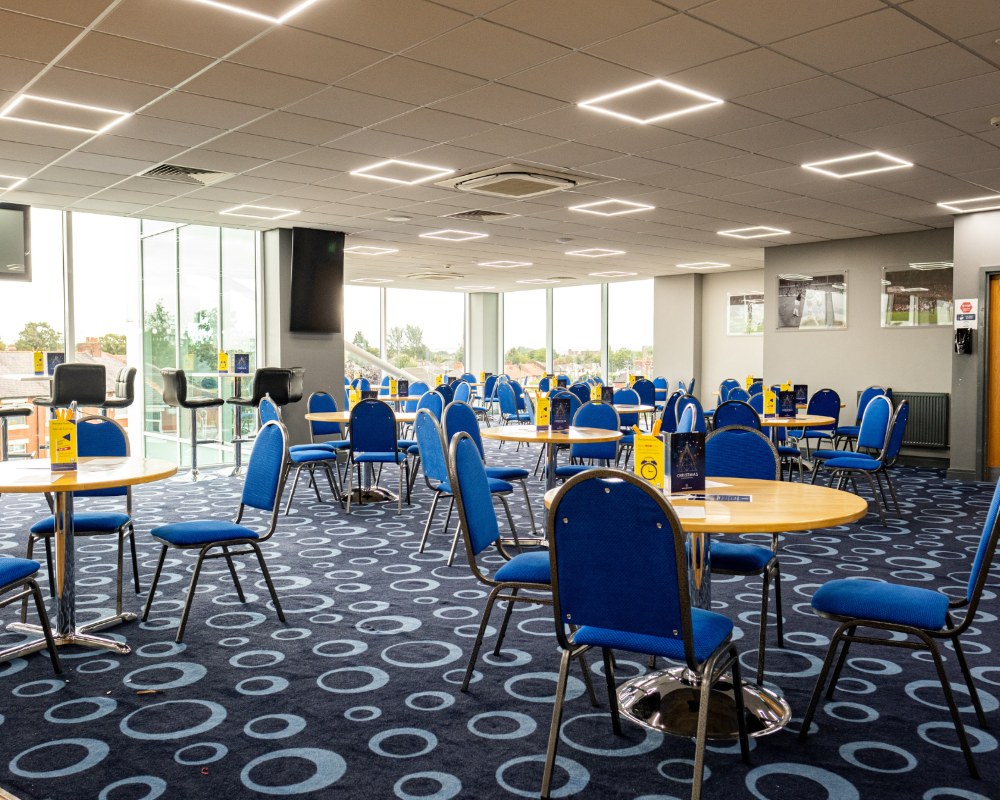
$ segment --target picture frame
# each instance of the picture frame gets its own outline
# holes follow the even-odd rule
[[[846,330],[848,323],[848,270],[839,270],[810,275],[795,273],[777,275],[777,296],[778,300],[777,329],[782,330],[817,331]]]
[[[764,332],[764,323],[765,295],[763,291],[758,292],[747,292],[735,294],[727,294],[727,336],[762,336]]]
[[[955,321],[954,276],[953,262],[923,262],[883,267],[881,285],[880,310],[880,326],[886,328],[951,327]]]

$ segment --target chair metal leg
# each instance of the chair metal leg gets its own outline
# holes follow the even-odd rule
[[[875,470],[874,477],[877,484],[884,508],[889,510],[890,505],[886,494],[882,484],[880,472],[881,471]]]
[[[612,722],[614,734],[618,736],[622,735],[616,687],[614,675],[614,668],[612,652],[609,648],[602,648],[602,651],[608,696],[609,705],[611,710]]]
[[[229,553],[227,546],[222,546],[222,549],[225,554],[225,558],[241,603],[245,603],[246,601],[235,567],[234,563]]]
[[[987,721],[980,700],[979,696],[967,664],[964,652],[962,649],[958,636],[954,636],[952,640],[959,665],[975,709],[980,729],[988,729]],[[950,614],[948,621],[949,628],[951,625]]]
[[[46,555],[46,560],[50,593],[50,597],[56,598],[55,585],[55,572],[53,562],[52,548],[51,541],[52,537],[46,536],[44,539]]]
[[[461,533],[462,527],[460,522],[456,525],[456,530],[451,544],[448,558],[446,564],[449,568],[452,565]]]
[[[517,551],[521,554],[521,547],[518,536],[517,530],[512,517],[508,503],[503,495],[494,495],[504,507],[508,520]]]
[[[404,462],[398,462],[399,474],[399,489],[398,496],[397,515],[401,515],[401,508],[403,500],[404,470],[406,468],[404,459]]]
[[[541,792],[541,800],[550,800],[550,789],[561,725],[566,687],[568,682],[569,665],[571,654],[571,650],[564,650],[561,658],[556,690],[555,700],[550,728]]]
[[[700,800],[704,769],[704,756],[706,740],[711,696],[711,686],[709,677],[714,669],[714,660],[705,666],[705,674],[700,691],[699,711],[697,727],[696,744],[692,782],[692,800]],[[739,686],[734,682],[734,695],[742,700],[742,692]]]
[[[526,480],[522,479],[520,481],[525,499],[528,514],[531,525],[533,535],[537,537],[537,529],[530,503],[526,482]]]
[[[783,633],[783,610],[781,596],[781,578],[780,563],[776,562],[772,571],[773,575],[777,626],[778,644],[779,648],[784,648]]]
[[[117,562],[116,597],[116,615],[121,615],[122,611],[123,579],[124,557],[124,529],[119,529],[118,533]]]
[[[843,667],[846,662],[847,657],[851,643],[849,638],[843,646],[827,691],[826,700],[832,700],[835,689],[840,677]],[[847,631],[847,637],[854,637],[856,630],[856,626],[852,626]]]
[[[135,541],[135,532],[131,521],[129,524],[129,538],[135,587],[135,592],[137,595],[141,594],[141,589]]]
[[[21,609],[20,621],[23,625],[27,620],[27,611],[28,599],[26,595],[22,600]],[[27,560],[31,560],[32,558],[34,544],[36,539],[33,535],[29,534],[26,555]],[[52,574],[50,570],[49,576],[50,586],[52,581]],[[26,589],[30,588],[29,583],[26,581],[24,585]]]
[[[496,598],[502,589],[502,585],[498,585],[492,589],[486,605],[468,665],[461,689],[463,693],[468,692],[468,687],[474,671],[474,668]]]
[[[164,561],[167,553],[168,547],[163,545],[161,551],[148,594],[143,609],[140,621],[144,622],[147,620]]]
[[[733,660],[730,668],[732,674],[734,695],[742,760],[745,765],[751,765],[748,732],[746,724],[746,717],[743,694],[740,688],[742,686],[741,669],[738,652],[734,646],[729,652]]]
[[[762,685],[764,676],[764,668],[766,648],[767,615],[769,594],[770,571],[765,569],[762,575],[763,580],[759,630],[759,637],[756,682],[758,685]]]
[[[286,505],[284,515],[288,515],[297,485],[304,465],[300,464],[297,468],[296,472]]]
[[[422,537],[418,549],[417,553],[423,553],[427,541],[432,520],[438,501],[441,496],[441,492],[435,492],[429,512]]]
[[[279,621],[284,623],[286,620],[268,570],[261,550],[259,546],[256,542],[250,542],[250,545],[255,552],[259,564],[271,597],[275,607]]]
[[[600,707],[600,703],[593,685],[591,670],[585,656],[585,652],[586,648],[580,650],[577,659],[579,661],[583,674],[584,682],[593,707]]]
[[[804,742],[821,696],[829,671],[832,662],[845,631],[850,627],[850,623],[844,623],[837,630],[832,639],[820,673],[818,677],[798,735],[798,742]]]
[[[944,668],[940,653],[934,641],[925,635],[921,637],[928,646],[932,654],[940,682],[946,698],[960,743],[971,777],[979,780],[979,774],[961,717],[954,696],[949,680]]]
[[[346,513],[350,514],[351,503],[353,491],[353,471],[352,466],[349,462],[347,466],[348,484],[346,495]],[[359,486],[361,485],[359,476]]]
[[[310,478],[310,483],[314,491],[318,503],[323,503],[322,499],[318,489],[318,482],[316,481],[315,470],[315,465],[311,463],[308,466]]]
[[[896,493],[887,469],[886,468],[884,475],[890,491],[896,510],[898,519],[902,517],[901,510]]]
[[[196,587],[205,554],[213,545],[209,544],[202,548],[199,552],[189,586],[188,593],[182,612],[180,622],[175,639],[176,643],[181,643],[195,595]]]
[[[867,472],[863,472],[867,478],[871,488],[873,495],[879,514],[881,525],[886,528],[886,519],[883,507],[875,488],[874,480],[871,473]]]
[[[39,619],[39,624],[41,628],[46,642],[46,646],[56,674],[63,674],[62,666],[52,632],[51,626],[40,589],[34,580],[29,580],[28,584],[34,601]]]
[[[505,611],[504,617],[493,653],[499,658],[502,645],[514,605],[514,601],[508,600],[508,605]],[[518,589],[513,588],[510,595],[516,597]]]

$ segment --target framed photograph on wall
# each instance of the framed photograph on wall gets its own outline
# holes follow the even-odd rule
[[[762,335],[764,327],[764,292],[749,292],[738,294],[728,294],[727,325],[727,335],[733,336],[742,335]]]
[[[778,276],[778,329],[815,330],[841,330],[847,328],[847,271],[811,276],[799,274],[783,274]]]
[[[925,262],[883,268],[881,292],[881,327],[903,327],[952,326],[954,319],[953,266],[952,262]]]

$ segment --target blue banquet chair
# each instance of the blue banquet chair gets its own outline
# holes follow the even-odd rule
[[[826,461],[866,454],[862,451],[881,453],[885,445],[893,415],[892,402],[886,395],[874,396],[867,405],[857,440],[857,453],[832,449],[818,450],[811,453],[814,464],[812,480],[814,484]]]
[[[440,393],[427,391],[416,401],[414,412],[418,412],[422,409],[426,409],[431,413],[435,420],[440,420],[444,407],[444,399]],[[409,483],[407,493],[408,501],[421,464],[419,449],[419,444],[416,439],[415,428],[413,424],[414,440],[406,450],[407,455],[413,457],[410,467]]]
[[[434,387],[434,391],[440,393],[444,399],[445,405],[446,405],[454,400],[454,389],[448,384],[443,383]]]
[[[601,648],[614,734],[622,734],[612,652],[616,649],[680,660],[701,679],[691,798],[700,798],[712,691],[733,691],[742,761],[750,762],[738,652],[732,640],[733,623],[725,616],[690,606],[684,535],[675,511],[657,489],[632,474],[619,470],[594,469],[571,478],[558,490],[549,510],[547,524],[556,639],[562,651],[540,797],[550,798],[570,662],[592,647]],[[608,531],[616,532],[614,558],[607,558]],[[636,580],[636,576],[657,576],[655,580]]]
[[[809,453],[809,440],[828,441],[832,444],[836,439],[838,431],[838,423],[840,412],[840,396],[832,389],[822,389],[811,396],[807,405],[806,414],[811,415],[816,415],[832,417],[835,422],[829,425],[806,428],[797,438],[805,440],[807,457]]]
[[[621,413],[619,417],[620,423],[620,430],[623,434],[623,438],[618,441],[618,450],[615,466],[618,466],[618,461],[623,457],[622,469],[627,469],[629,460],[634,448],[634,435],[633,426],[638,426],[640,418],[639,413]],[[639,405],[639,395],[632,389],[626,388],[615,391],[613,395],[613,405]]]
[[[883,388],[876,386],[870,386],[863,390],[859,398],[855,424],[850,426],[838,426],[837,435],[834,440],[833,448],[838,449],[841,441],[847,445],[847,449],[853,450],[860,431],[860,427],[867,405],[874,397],[888,394]]]
[[[654,389],[655,387],[656,410],[662,410],[663,405],[667,398],[669,390],[669,383],[664,377],[658,376],[653,379]]]
[[[678,419],[675,433],[688,433],[695,432],[697,427],[695,406],[692,403],[685,406]]]
[[[568,391],[577,397],[581,405],[590,401],[591,390],[589,385],[585,383],[576,383],[569,387]]]
[[[655,408],[656,404],[656,387],[653,381],[646,379],[641,379],[635,381],[630,388],[638,394],[641,405],[649,405]],[[646,412],[647,418],[651,418],[652,412]]]
[[[362,468],[364,464],[379,464],[379,476],[383,464],[394,463],[399,469],[399,491],[397,499],[397,515],[402,513],[404,485],[409,485],[408,477],[404,482],[404,475],[408,476],[409,465],[406,454],[398,450],[397,430],[395,413],[389,405],[376,399],[362,400],[352,409],[350,418],[351,442],[347,467],[348,483],[346,494],[346,513],[350,514],[354,476],[353,467],[357,465],[359,489],[362,485]],[[379,482],[376,475],[375,486]]]
[[[714,420],[717,429],[735,425],[752,428],[759,431],[761,430],[760,416],[747,402],[739,400],[726,400],[715,409]]]
[[[241,603],[246,601],[232,557],[255,554],[279,619],[286,621],[259,544],[270,539],[276,529],[280,499],[285,482],[287,454],[287,431],[282,423],[271,420],[265,423],[256,436],[245,479],[239,508],[234,523],[216,519],[166,524],[152,529],[151,536],[163,545],[141,617],[142,622],[147,621],[168,549],[194,550],[198,552],[175,640],[182,641],[203,563],[206,559],[225,558]],[[240,524],[246,508],[253,508],[271,514],[266,530],[262,533]],[[246,546],[250,549],[231,552],[229,548]],[[221,552],[209,553],[217,548]]]
[[[55,644],[51,625],[40,589],[35,579],[40,569],[40,564],[32,560],[13,557],[0,558],[0,597],[22,586],[21,591],[14,595],[0,599],[0,609],[21,600],[26,604],[29,597],[33,599],[46,647],[56,674],[62,674],[62,668],[58,650]],[[36,650],[34,641],[22,642],[0,650],[0,663],[9,661]],[[21,621],[26,622],[26,613],[22,609]]]
[[[742,386],[737,386],[730,389],[727,395],[727,400],[735,400],[749,403],[750,395]]]
[[[519,411],[517,404],[517,397],[513,387],[515,382],[505,382],[499,384],[498,392],[500,411],[501,425],[505,425],[511,423],[530,423],[532,420],[531,415],[526,411]]]
[[[695,419],[695,427],[691,430],[702,432],[706,432],[706,423],[702,407],[697,398],[692,395],[688,394],[679,398],[675,406],[675,411],[676,419],[679,421],[686,407],[690,405],[694,407]]]
[[[676,431],[677,420],[675,410],[677,401],[684,395],[678,390],[671,394],[666,400],[662,407],[660,433],[670,433]]]
[[[604,462],[603,466],[611,466],[617,455],[617,440],[601,443],[573,444],[570,449],[570,464],[555,468],[556,478],[565,479],[584,471],[594,468],[593,464],[594,460]],[[621,426],[619,415],[614,406],[606,403],[586,402],[580,408],[571,422],[574,427],[601,429],[618,432]],[[589,460],[591,465],[582,463]]]
[[[460,380],[464,381],[470,384],[477,383],[478,379],[475,375],[469,372],[465,372],[460,376]]]
[[[763,383],[759,381],[753,382],[747,390],[749,396],[752,397],[758,394],[763,394]]]

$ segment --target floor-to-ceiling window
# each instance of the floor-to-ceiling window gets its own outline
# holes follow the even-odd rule
[[[410,373],[420,380],[432,383],[434,376],[441,374],[459,376],[464,370],[465,294],[458,292],[448,292],[386,288],[386,357],[393,365]]]
[[[527,380],[537,381],[546,371],[546,324],[547,314],[546,289],[504,293],[503,312],[503,336],[504,372],[514,380],[523,382]]]
[[[599,377],[601,373],[601,323],[602,317],[601,284],[573,287],[555,288],[553,292],[553,337],[554,371],[560,375],[568,375],[572,383],[587,377]]]
[[[608,284],[608,381],[624,384],[629,373],[643,375],[652,379],[653,349],[653,280],[614,283]]]
[[[344,287],[344,334],[345,342],[351,342],[356,346],[376,356],[381,356],[381,335],[382,289],[375,286],[359,286],[347,284]],[[359,357],[348,352],[345,356],[345,376],[351,379],[356,375],[366,378],[373,384],[378,384],[382,378],[382,370]]]

